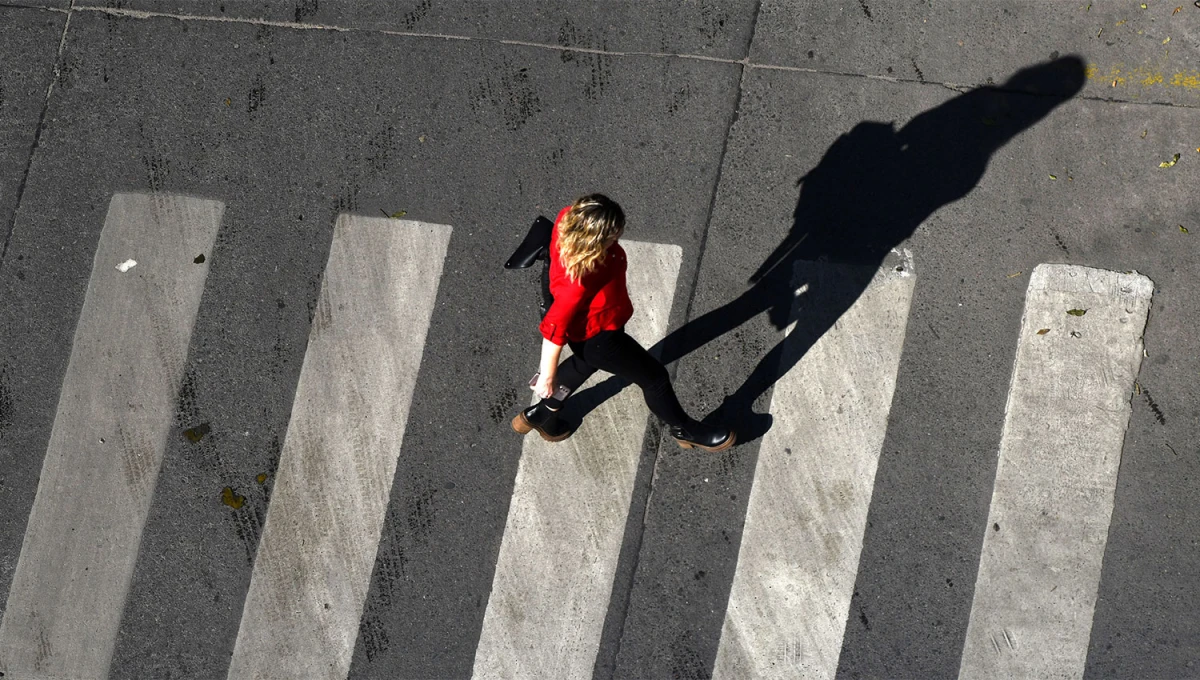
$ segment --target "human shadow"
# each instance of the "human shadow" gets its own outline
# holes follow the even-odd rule
[[[862,294],[886,256],[935,211],[965,196],[978,184],[993,153],[1082,89],[1085,79],[1084,64],[1077,56],[1068,56],[1019,70],[1002,85],[976,88],[920,114],[897,131],[893,123],[863,120],[831,145],[817,166],[797,181],[800,191],[790,232],[749,278],[749,287],[735,299],[688,322],[649,349],[668,365],[765,312],[777,331],[797,325],[762,358],[741,385],[706,420],[735,427],[742,442],[759,437],[770,427],[770,415],[752,413],[752,404],[796,363]],[[578,420],[629,383],[612,377],[568,400],[564,416]],[[813,262],[850,265],[834,276],[821,275],[829,267],[813,266]]]

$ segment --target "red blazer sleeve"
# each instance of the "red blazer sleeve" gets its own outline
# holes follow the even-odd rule
[[[554,300],[539,327],[542,336],[553,343],[560,346],[566,344],[568,328],[578,314],[586,312],[589,297],[585,288],[578,284],[569,284],[555,287],[553,291]]]

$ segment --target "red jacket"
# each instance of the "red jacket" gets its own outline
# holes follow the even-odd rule
[[[550,286],[553,302],[539,327],[543,337],[560,346],[569,341],[583,341],[604,330],[617,330],[623,328],[633,314],[633,307],[626,288],[627,261],[625,253],[619,244],[612,244],[599,268],[575,282],[570,280],[559,259],[558,248],[558,227],[569,207],[559,212],[550,240]]]

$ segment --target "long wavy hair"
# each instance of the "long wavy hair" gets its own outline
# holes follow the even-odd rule
[[[598,269],[604,262],[607,250],[624,231],[625,217],[621,207],[614,201],[602,194],[590,194],[577,199],[560,222],[558,228],[558,252],[560,261],[570,280],[577,282],[585,275]]]

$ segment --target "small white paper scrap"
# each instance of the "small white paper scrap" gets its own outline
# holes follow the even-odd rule
[[[127,272],[130,269],[135,266],[136,266],[137,262],[133,259],[129,259],[116,266],[116,269],[123,273]]]

